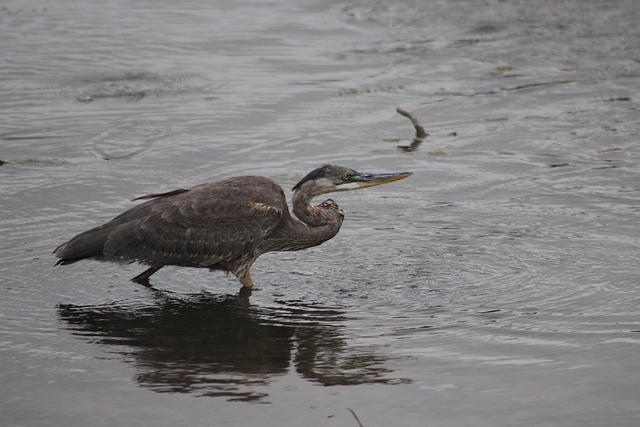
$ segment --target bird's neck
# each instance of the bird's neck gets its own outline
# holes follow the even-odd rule
[[[318,245],[330,239],[336,235],[341,227],[343,218],[335,202],[324,202],[317,206],[311,204],[311,197],[299,191],[294,191],[293,196],[293,214],[300,220],[291,225],[295,228],[295,233],[298,237],[299,249]]]
[[[292,203],[293,207],[293,212],[298,219],[308,226],[313,227],[322,227],[333,221],[333,215],[325,209],[315,206],[311,204],[312,197],[300,191],[294,191]]]

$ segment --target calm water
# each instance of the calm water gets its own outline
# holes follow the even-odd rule
[[[0,424],[4,426],[283,426],[358,426],[350,407],[365,426],[635,426],[640,418],[640,108],[640,8],[635,0],[621,1],[300,1],[277,2],[187,1],[178,2],[5,1],[0,9],[0,157],[0,170]],[[328,161],[370,172],[413,171],[411,179],[369,190],[336,195],[348,215],[340,234],[325,245],[300,253],[267,254],[254,265],[255,292],[243,299],[233,276],[192,269],[166,268],[153,277],[154,290],[128,282],[142,267],[86,262],[53,269],[52,249],[75,234],[101,223],[132,206],[131,198],[239,174],[265,174],[288,188],[311,169]],[[400,104],[420,117],[431,136],[411,149],[412,125],[394,110]]]

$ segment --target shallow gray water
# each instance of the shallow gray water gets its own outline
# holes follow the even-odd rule
[[[640,416],[640,273],[639,254],[640,9],[635,1],[377,1],[197,2],[8,1],[0,8],[0,173],[0,382],[0,423],[4,426],[177,426],[357,426],[350,407],[365,426],[635,426]],[[240,174],[265,174],[288,188],[311,169],[327,161],[370,172],[413,171],[411,179],[365,191],[336,195],[348,216],[338,237],[306,252],[264,255],[252,268],[257,287],[248,300],[240,296],[235,278],[193,269],[165,268],[153,277],[154,291],[129,282],[143,267],[86,262],[53,269],[52,249],[75,234],[107,220],[133,205],[132,197]],[[420,117],[431,136],[410,150],[413,128],[394,108],[401,104]]]

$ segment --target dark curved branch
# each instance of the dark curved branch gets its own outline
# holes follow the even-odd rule
[[[352,414],[359,426],[360,427],[364,427],[364,426],[359,419],[355,412],[355,411],[350,408],[347,408],[348,411]]]
[[[421,124],[417,117],[410,112],[401,107],[397,107],[396,110],[398,113],[408,118],[411,122],[414,127],[416,132],[416,137],[414,138],[421,140],[425,139],[428,135]]]

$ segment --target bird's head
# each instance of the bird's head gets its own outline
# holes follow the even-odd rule
[[[377,174],[358,172],[352,169],[334,165],[324,165],[312,171],[308,174],[293,187],[293,192],[302,192],[311,198],[315,197],[322,194],[331,192],[351,190],[369,187],[397,181],[411,176],[412,172],[392,173],[381,173]]]

